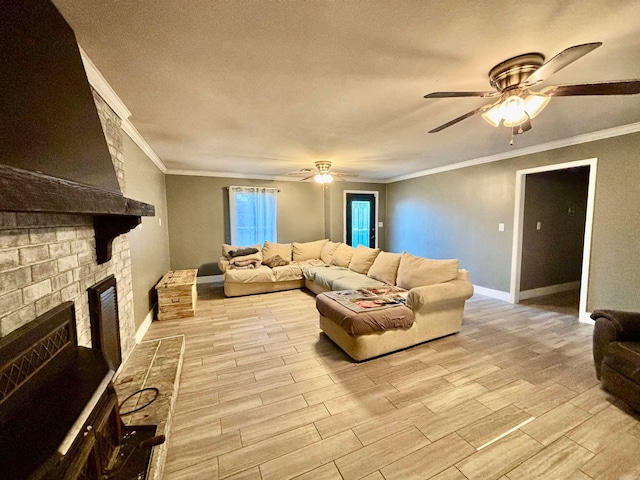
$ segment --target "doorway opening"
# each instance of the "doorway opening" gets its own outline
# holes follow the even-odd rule
[[[517,171],[512,265],[510,295],[512,303],[524,303],[546,309],[577,315],[580,321],[591,323],[587,309],[587,295],[597,159],[584,160]]]
[[[345,191],[344,204],[344,243],[354,247],[361,245],[372,248],[378,248],[378,192],[372,191]]]

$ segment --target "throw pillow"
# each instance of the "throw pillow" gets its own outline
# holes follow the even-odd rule
[[[408,290],[412,288],[442,283],[456,279],[459,266],[457,259],[437,260],[418,257],[412,255],[404,252],[401,258],[397,276],[397,286]]]
[[[352,258],[355,251],[355,248],[343,243],[341,243],[336,249],[332,257],[330,264],[346,268],[348,268],[350,262]]]
[[[382,251],[378,255],[367,273],[368,276],[375,279],[390,285],[396,285],[396,277],[402,254],[392,253]]]
[[[297,262],[301,262],[306,260],[317,259],[321,258],[321,253],[324,246],[329,240],[325,239],[309,242],[292,242],[292,253],[293,261]]]
[[[290,262],[277,255],[264,259],[262,263],[267,266],[271,268],[288,265]]]
[[[263,258],[269,258],[278,255],[285,260],[291,261],[292,255],[292,247],[290,243],[284,244],[265,241],[263,249]]]
[[[370,268],[373,264],[376,258],[380,252],[380,248],[370,248],[362,245],[358,245],[349,264],[349,269],[358,273],[367,274]]]
[[[327,241],[322,249],[320,259],[326,264],[330,264],[334,253],[340,244],[340,242]]]

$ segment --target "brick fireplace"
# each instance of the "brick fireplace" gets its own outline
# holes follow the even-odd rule
[[[135,345],[135,328],[130,252],[126,235],[120,235],[113,240],[111,260],[99,265],[96,260],[94,225],[91,215],[19,212],[0,212],[0,336],[4,336],[61,303],[70,299],[75,305],[79,345],[91,346],[91,332],[87,288],[113,274],[116,278],[122,355],[125,360]],[[121,122],[119,118],[97,93],[92,92],[121,191],[125,194],[124,161]]]

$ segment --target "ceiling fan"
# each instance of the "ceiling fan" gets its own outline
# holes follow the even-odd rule
[[[538,91],[531,89],[548,79],[552,75],[600,46],[602,42],[595,42],[569,47],[545,63],[545,57],[540,53],[529,53],[508,59],[493,67],[489,72],[489,83],[496,91],[444,92],[436,92],[425,95],[424,98],[441,98],[468,97],[497,98],[497,100],[469,112],[433,129],[428,133],[436,133],[478,113],[489,123],[497,128],[502,121],[504,126],[511,128],[513,145],[513,135],[523,133],[531,129],[531,119],[536,117],[554,96],[619,95],[627,95],[640,93],[640,79],[550,86]]]
[[[288,173],[286,175],[296,176],[297,175],[304,175],[306,176],[299,181],[305,181],[313,178],[317,183],[324,184],[331,183],[335,178],[339,179],[346,176],[358,176],[349,174],[331,171],[331,161],[321,160],[323,161],[315,161],[315,168],[303,168],[297,171]]]

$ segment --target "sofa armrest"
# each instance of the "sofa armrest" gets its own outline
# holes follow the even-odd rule
[[[600,369],[606,347],[612,342],[621,341],[640,341],[640,313],[611,310],[595,310],[591,316],[595,321],[593,336],[593,355],[597,378],[600,379]]]
[[[229,267],[230,263],[227,257],[221,256],[218,261],[218,266],[221,272],[224,274]]]
[[[415,311],[420,310],[426,306],[432,306],[441,303],[456,301],[464,301],[473,295],[473,285],[468,280],[454,280],[448,282],[426,286],[416,287],[410,290],[407,297],[407,306]]]

